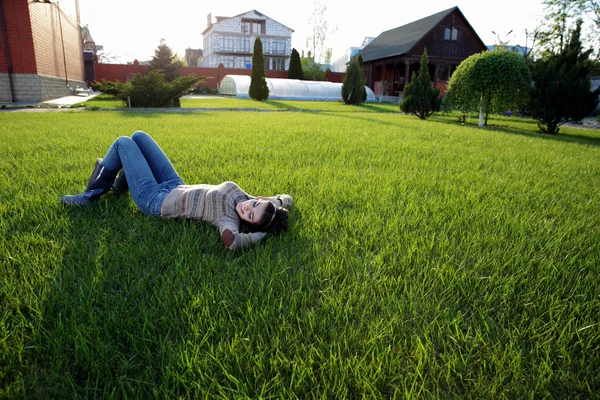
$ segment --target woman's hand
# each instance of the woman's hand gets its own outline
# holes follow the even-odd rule
[[[234,234],[230,229],[225,229],[222,234],[222,240],[225,246],[230,250],[234,250],[245,247],[257,242],[266,236],[265,232],[244,233],[240,233]]]

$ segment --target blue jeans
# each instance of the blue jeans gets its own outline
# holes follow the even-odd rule
[[[135,203],[144,214],[160,216],[161,206],[164,199],[176,186],[184,183],[177,173],[169,160],[157,143],[146,133],[137,130],[131,137],[122,136],[116,139],[110,147],[102,162],[106,168],[117,170],[123,168],[132,197]]]

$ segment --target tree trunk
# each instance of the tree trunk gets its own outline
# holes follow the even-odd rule
[[[480,128],[483,127],[484,111],[484,91],[482,91],[480,104],[479,121],[479,126]]]

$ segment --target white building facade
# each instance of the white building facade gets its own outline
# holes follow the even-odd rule
[[[361,46],[359,47],[351,47],[346,50],[344,54],[331,64],[331,71],[339,73],[345,73],[347,69],[347,65],[351,59],[359,53],[361,49],[371,42],[375,37],[365,37]]]
[[[288,70],[291,53],[291,37],[293,30],[255,10],[232,17],[216,17],[216,22],[213,23],[211,14],[208,15],[207,28],[202,32],[204,45],[203,54],[203,67],[217,68],[221,62],[225,68],[234,68],[251,69],[255,37],[260,36],[262,43],[266,70]]]

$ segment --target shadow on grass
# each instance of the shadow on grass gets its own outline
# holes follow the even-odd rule
[[[368,117],[362,115],[368,115],[371,113],[355,113],[354,115],[350,115],[333,111],[325,111],[320,113],[320,115],[330,116],[337,118],[345,118],[353,120],[369,122],[374,124],[386,126],[390,126],[397,127],[401,125],[400,123],[401,121],[396,122],[382,121],[376,117]],[[395,114],[393,113],[385,113],[388,114]]]
[[[268,100],[264,103],[274,106],[277,110],[288,110],[292,111],[301,110],[301,109],[279,101],[272,100]]]
[[[493,131],[519,135],[544,140],[553,140],[565,143],[572,143],[595,146],[600,146],[600,135],[596,137],[590,135],[569,133],[560,133],[556,135],[551,135],[545,134],[535,131],[537,127],[536,121],[529,119],[521,119],[514,121],[523,124],[530,124],[536,126],[531,128],[531,131],[527,131],[503,123],[498,119],[492,119],[488,120],[488,126],[483,128],[479,128],[477,123],[466,123],[458,122],[454,116],[434,116],[428,119],[429,122],[456,126],[463,127],[468,127],[478,129],[482,129],[482,131]]]
[[[25,375],[29,386],[23,389],[29,394],[42,393],[49,397],[126,397],[134,395],[169,397],[176,393],[184,395],[194,388],[199,394],[213,386],[211,381],[222,379],[222,368],[234,371],[233,379],[244,379],[245,374],[234,360],[216,360],[206,353],[207,348],[217,349],[226,341],[238,336],[248,328],[248,305],[269,310],[269,318],[256,322],[265,335],[271,328],[277,312],[276,304],[291,304],[291,297],[302,287],[297,275],[304,273],[301,267],[310,257],[310,250],[304,255],[298,253],[298,248],[311,249],[309,244],[289,246],[289,240],[302,240],[297,234],[287,238],[277,235],[267,238],[260,244],[245,251],[231,252],[224,247],[215,228],[208,224],[187,220],[166,220],[141,214],[128,195],[119,197],[109,194],[90,208],[61,208],[56,211],[66,213],[71,224],[58,240],[64,245],[64,255],[59,269],[45,296],[39,331],[34,333]],[[295,209],[293,213],[300,222],[301,214]],[[187,364],[193,351],[193,364]],[[254,383],[250,380],[246,383],[250,389]],[[226,380],[221,385],[235,384]]]
[[[373,112],[382,113],[391,113],[389,114],[401,113],[401,111],[399,107],[399,105],[395,105],[396,109],[391,108],[389,104],[385,105],[380,103],[366,103],[360,106],[361,107],[367,109]]]

